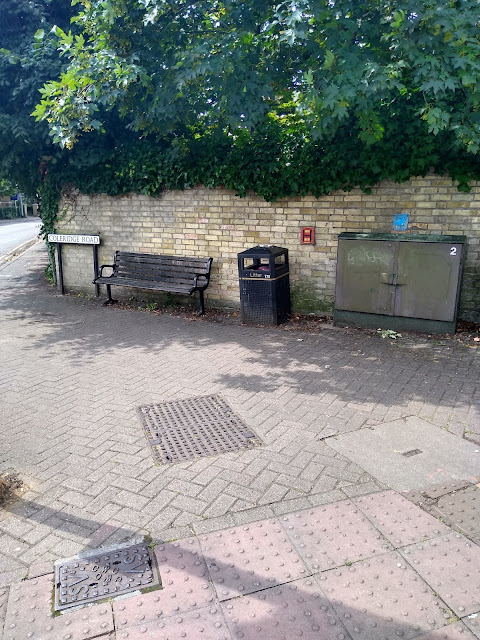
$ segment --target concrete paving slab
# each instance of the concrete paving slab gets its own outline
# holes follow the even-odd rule
[[[480,488],[475,485],[443,497],[439,499],[433,511],[436,515],[461,532],[467,535],[471,535],[480,534]]]
[[[435,518],[394,491],[387,491],[354,499],[354,503],[389,541],[396,548],[419,542],[442,535],[450,534],[450,529]]]
[[[272,586],[304,577],[309,574],[300,556],[296,551],[278,520],[265,520],[242,527],[209,534],[200,538],[202,550],[220,601],[255,592]]]
[[[3,628],[5,617],[8,598],[8,592],[7,588],[0,588],[0,632]]]
[[[400,550],[403,556],[418,573],[460,618],[480,611],[480,548],[460,534],[451,534],[420,544],[411,546]]]
[[[222,603],[222,607],[233,637],[243,640],[273,639],[278,640],[290,640],[296,637],[301,637],[307,640],[344,640],[350,637],[332,606],[313,579],[304,579],[268,589],[252,595]]]
[[[53,580],[51,576],[43,576],[11,586],[5,621],[3,640],[24,640],[30,638],[42,640],[46,638],[69,640],[86,640],[93,637],[105,635],[114,631],[112,611],[110,603],[103,603],[53,617],[52,612]]]
[[[117,640],[185,640],[185,638],[195,640],[232,640],[222,612],[219,606],[214,606],[157,621],[144,624],[118,632],[117,633]]]
[[[156,545],[155,552],[162,582],[162,589],[149,592],[135,597],[116,600],[113,604],[113,609],[117,627],[121,630],[142,624],[148,624],[161,618],[185,613],[192,610],[202,608],[214,604],[216,595],[212,584],[209,579],[208,572],[197,538],[190,538],[179,542]]]
[[[463,621],[476,638],[480,638],[480,612],[476,612],[478,613],[471,614],[462,619]]]
[[[4,640],[12,640],[21,637],[22,633],[26,637],[29,630],[29,626],[35,623],[35,627],[42,626],[45,628],[49,624],[51,616],[51,603],[53,584],[53,580],[52,576],[45,576],[33,580],[11,585],[7,608],[4,631]]]
[[[467,481],[459,481],[446,484],[433,485],[433,486],[427,488],[421,492],[424,497],[433,500],[439,499],[443,496],[447,495],[471,485],[471,482]]]
[[[316,577],[322,589],[334,607],[353,638],[360,640],[382,640],[400,637],[406,640],[444,626],[453,614],[406,562],[398,552],[394,551],[348,567],[330,570]]]
[[[359,465],[378,480],[398,491],[406,491],[459,480],[478,482],[480,474],[480,447],[443,430],[420,418],[408,417],[358,431],[344,434],[325,440],[330,447]],[[405,456],[404,454],[417,450],[422,453]]]
[[[310,571],[317,572],[344,565],[348,562],[353,562],[384,553],[392,548],[356,506],[348,500],[284,516],[281,520],[282,525]]]
[[[29,569],[28,578],[31,579],[45,575],[54,573],[54,567],[53,563],[45,562],[32,565]]]
[[[475,640],[476,636],[460,621],[447,626],[432,632],[420,636],[415,640]]]

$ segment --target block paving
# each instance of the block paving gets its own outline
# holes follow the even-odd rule
[[[7,637],[87,638],[93,631],[101,638],[171,637],[253,638],[268,631],[317,633],[328,626],[336,638],[361,638],[375,621],[382,633],[438,640],[447,626],[448,640],[479,638],[475,594],[478,589],[478,538],[478,487],[462,485],[434,496],[399,496],[327,445],[324,438],[414,415],[480,444],[479,352],[454,342],[410,336],[396,343],[367,332],[326,327],[320,334],[311,334],[105,308],[96,301],[59,296],[43,280],[45,257],[41,244],[0,270],[0,471],[16,470],[24,482],[23,492],[0,510],[0,625]],[[260,448],[167,466],[155,466],[136,414],[136,407],[218,393],[265,444]],[[51,617],[52,563],[86,550],[144,538],[153,542],[164,582],[162,590]],[[329,579],[335,590],[347,588],[352,567],[370,577],[364,562],[396,576],[392,558],[425,590],[425,610],[412,622],[401,619],[400,603],[388,600],[392,615],[371,621],[361,612],[345,611],[323,590],[321,576]],[[444,562],[443,548],[454,555],[463,574],[447,593],[443,593],[444,576],[431,566]],[[273,616],[250,620],[245,598]],[[341,602],[357,597],[352,589]],[[310,602],[323,603],[314,610]]]
[[[172,539],[237,525],[387,488],[350,461],[336,453],[323,440],[327,436],[414,414],[470,438],[480,437],[478,351],[450,342],[448,347],[422,338],[411,338],[397,344],[363,332],[328,329],[317,335],[223,324],[105,308],[95,302],[58,296],[43,280],[44,255],[41,244],[2,270],[0,285],[1,349],[0,354],[1,470],[18,470],[27,487],[20,499],[0,512],[0,585],[22,578],[36,565],[72,555],[87,548],[128,540],[136,533],[148,532],[155,539]],[[154,465],[136,413],[136,406],[219,393],[266,444],[262,448],[163,467]]]

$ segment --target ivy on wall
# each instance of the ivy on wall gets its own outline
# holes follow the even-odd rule
[[[275,118],[267,117],[263,123],[252,132],[241,130],[232,135],[227,131],[214,130],[161,139],[151,136],[140,139],[124,130],[115,135],[91,134],[78,142],[74,149],[65,153],[63,160],[50,167],[49,180],[57,184],[68,184],[85,193],[104,193],[114,196],[133,192],[156,196],[164,190],[185,189],[200,184],[213,188],[222,186],[236,191],[240,197],[251,191],[270,201],[310,193],[317,197],[339,190],[350,190],[356,186],[366,191],[383,180],[406,181],[412,176],[424,176],[431,170],[440,175],[448,175],[456,182],[459,190],[468,191],[472,180],[480,179],[480,159],[458,148],[451,134],[445,133],[432,136],[424,123],[399,115],[396,123],[391,123],[382,140],[377,143],[366,144],[361,140],[353,122],[345,124],[326,144],[310,139],[306,130]]]
[[[60,184],[51,179],[46,179],[40,189],[41,209],[41,217],[42,223],[40,231],[40,235],[45,239],[47,246],[49,259],[49,263],[46,269],[46,274],[49,280],[53,283],[55,278],[54,274],[55,270],[55,261],[54,246],[47,241],[48,234],[55,232],[55,227],[58,217],[59,204],[61,193],[61,189]]]

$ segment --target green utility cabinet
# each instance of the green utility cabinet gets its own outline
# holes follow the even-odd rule
[[[466,236],[409,235],[370,233],[341,233],[338,239],[336,291],[334,323],[341,326],[352,325],[399,330],[409,330],[442,333],[454,333],[455,329],[466,240]]]

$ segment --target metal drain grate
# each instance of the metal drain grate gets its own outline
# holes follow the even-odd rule
[[[142,544],[101,552],[96,552],[81,558],[73,558],[55,566],[55,610],[57,611],[110,597],[159,584],[160,582],[158,570],[151,550],[148,546]]]
[[[185,461],[258,446],[263,443],[234,413],[228,404],[219,395],[210,395],[154,405],[139,407],[138,412],[156,463],[167,464]]]
[[[403,453],[401,454],[405,457],[409,457],[417,455],[423,452],[419,449],[412,449],[414,450],[410,450]]]

